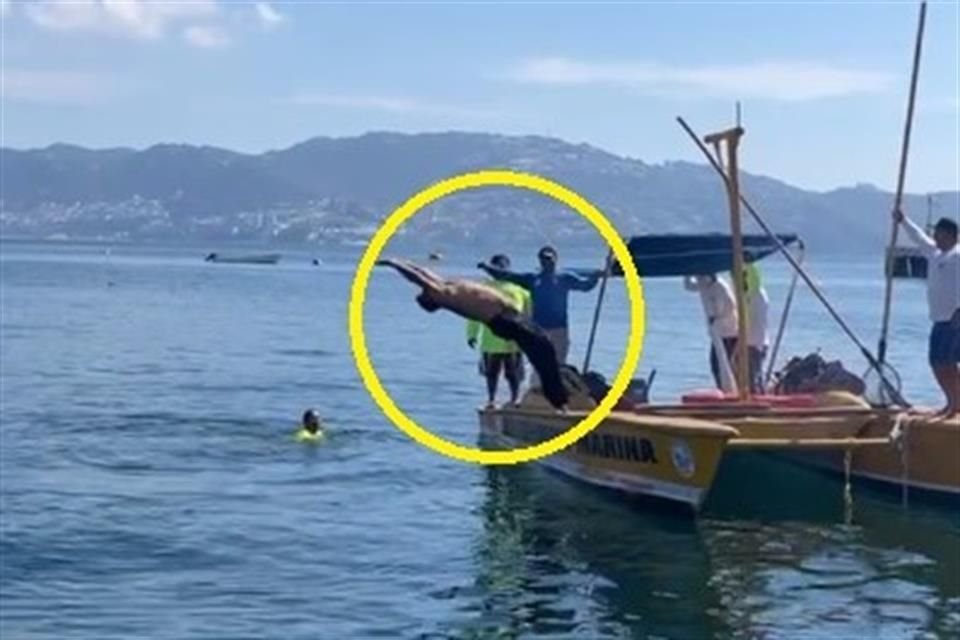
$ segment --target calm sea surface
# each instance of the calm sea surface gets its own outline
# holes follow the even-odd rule
[[[315,268],[302,253],[271,267],[204,264],[198,251],[68,246],[2,245],[2,425],[0,429],[0,636],[4,640],[55,639],[388,638],[960,638],[960,513],[916,505],[904,512],[896,498],[855,487],[852,522],[845,522],[840,483],[820,475],[767,464],[754,470],[743,499],[727,499],[698,518],[661,512],[577,485],[536,468],[483,469],[443,459],[410,442],[383,417],[359,383],[347,340],[345,307],[354,263],[334,256]],[[425,315],[413,303],[414,290],[392,272],[375,274],[367,307],[368,346],[387,389],[412,418],[451,439],[476,445],[476,408],[484,393],[461,321],[447,314]],[[653,397],[664,402],[685,389],[710,386],[700,302],[675,280],[646,281],[647,335],[640,373],[658,370]],[[898,283],[890,354],[914,403],[932,405],[941,401],[925,362],[925,300],[920,283]],[[883,286],[878,263],[814,262],[811,268],[844,315],[872,349],[876,343]],[[857,353],[805,291],[798,296],[784,346],[787,354],[823,351],[861,371]],[[611,290],[601,323],[597,368],[612,375],[622,354],[629,311],[619,281]],[[333,436],[320,447],[301,446],[290,439],[300,412],[313,405],[327,418]],[[596,294],[574,296],[573,362],[580,362]],[[790,277],[781,263],[771,260],[765,275],[776,322]],[[763,492],[786,472],[799,482]]]

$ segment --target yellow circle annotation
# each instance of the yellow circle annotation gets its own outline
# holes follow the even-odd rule
[[[355,362],[364,385],[378,406],[397,428],[428,449],[457,460],[484,465],[507,465],[532,461],[555,453],[573,444],[587,434],[608,416],[624,393],[637,367],[642,349],[644,330],[644,302],[642,285],[628,248],[612,224],[594,205],[574,191],[554,181],[534,174],[507,170],[482,170],[454,176],[427,187],[402,204],[389,215],[371,239],[361,259],[352,285],[348,315],[350,340]],[[505,186],[531,190],[559,201],[573,209],[593,225],[611,248],[624,273],[631,310],[629,335],[624,358],[607,395],[596,408],[569,430],[541,443],[511,450],[488,450],[464,446],[444,439],[421,427],[400,410],[383,387],[371,363],[367,348],[363,324],[363,315],[366,291],[372,270],[386,244],[403,223],[425,207],[442,198],[461,191],[492,186]]]

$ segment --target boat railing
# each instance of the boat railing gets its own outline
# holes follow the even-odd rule
[[[727,447],[734,450],[741,449],[837,449],[842,450],[878,446],[890,446],[894,443],[891,437],[879,438],[846,438],[735,438],[728,440]]]

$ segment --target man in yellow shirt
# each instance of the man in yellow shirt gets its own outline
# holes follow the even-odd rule
[[[467,325],[468,346],[475,349],[479,343],[481,354],[480,366],[482,375],[486,378],[488,394],[488,407],[494,407],[501,370],[509,385],[511,394],[511,403],[516,404],[519,398],[519,391],[523,376],[522,353],[515,342],[505,340],[497,336],[487,327],[478,321],[470,320]],[[522,314],[529,316],[531,312],[531,299],[528,291],[514,284],[500,280],[491,280],[489,284],[508,297],[514,304],[515,309]],[[508,270],[511,264],[507,256],[498,254],[490,260],[490,264],[501,270]]]

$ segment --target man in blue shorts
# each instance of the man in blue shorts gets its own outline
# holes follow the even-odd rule
[[[933,238],[929,237],[923,230],[900,211],[894,211],[894,220],[904,225],[907,234],[915,244],[921,248],[928,261],[927,292],[930,318],[933,323],[929,341],[929,362],[936,378],[947,399],[947,404],[940,413],[947,416],[960,415],[960,249],[958,245],[958,224],[953,220],[943,217],[935,224]]]

